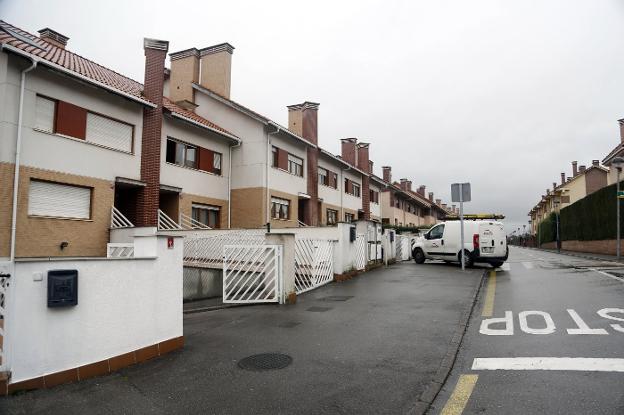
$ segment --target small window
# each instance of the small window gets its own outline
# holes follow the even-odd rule
[[[35,128],[46,132],[53,133],[55,125],[56,101],[40,96],[36,96],[36,111]]]
[[[278,166],[278,155],[279,151],[277,147],[273,146],[272,149],[272,167],[277,168]]]
[[[289,173],[290,173],[297,176],[303,176],[303,160],[300,158],[290,154],[288,156],[288,169]]]
[[[327,209],[327,224],[330,225],[335,225],[337,222],[338,215],[338,211],[336,210],[331,209]]]
[[[439,239],[443,237],[444,229],[444,224],[436,226],[429,231],[429,239]]]
[[[78,219],[90,219],[91,213],[91,188],[36,180],[31,180],[29,188],[28,214],[34,216],[41,216]]]
[[[198,151],[197,147],[171,139],[167,139],[166,156],[166,161],[180,166],[184,166],[192,168],[197,168],[198,162]]]
[[[360,197],[360,185],[356,183],[352,182],[351,187],[352,185],[352,190],[351,194],[356,197]]]
[[[192,203],[192,217],[194,220],[214,229],[220,227],[219,216],[220,218],[220,207],[216,206],[200,204]]]
[[[351,213],[345,213],[345,222],[350,223],[354,221],[355,219],[355,215]]]
[[[271,217],[274,219],[282,219],[284,220],[289,219],[290,211],[290,201],[286,199],[277,198],[272,196],[271,201]]]
[[[221,175],[221,165],[222,155],[219,153],[214,152],[213,155],[213,173],[220,175]]]
[[[325,169],[321,167],[319,167],[318,172],[318,180],[319,184],[322,184],[328,186],[329,184],[329,177],[327,169]]]
[[[92,113],[87,113],[86,137],[86,141],[90,142],[110,148],[132,153],[133,129],[131,125]]]
[[[338,179],[337,173],[331,173],[331,174],[333,178],[333,182],[329,185],[332,185],[336,190],[337,188],[337,182],[338,184],[337,177]]]

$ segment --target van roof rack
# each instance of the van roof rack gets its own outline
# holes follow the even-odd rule
[[[464,220],[500,220],[505,219],[505,216],[501,214],[464,214]],[[456,220],[460,220],[459,215],[450,215],[445,218],[446,221]]]

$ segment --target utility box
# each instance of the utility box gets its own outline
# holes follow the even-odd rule
[[[78,301],[78,270],[48,270],[47,289],[47,306],[50,308],[73,306],[77,305]]]

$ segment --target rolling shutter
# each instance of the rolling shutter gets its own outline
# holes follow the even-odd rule
[[[77,106],[63,101],[58,101],[57,107],[56,130],[57,133],[76,138],[85,139],[86,133],[87,111],[83,108]]]
[[[132,138],[133,130],[132,126],[121,122],[117,121],[92,113],[88,113],[86,121],[86,137],[87,141],[107,147],[127,152],[132,152]]]
[[[289,153],[282,149],[278,149],[278,168],[288,171],[288,154]]]
[[[36,96],[36,113],[35,128],[48,132],[53,133],[54,131],[55,116],[55,112],[56,102],[52,100],[40,96]]]
[[[209,172],[213,172],[214,168],[213,166],[214,160],[214,156],[212,151],[201,147],[199,147],[199,161],[198,165],[200,170]]]
[[[28,215],[70,218],[89,219],[91,208],[91,188],[60,184],[35,180],[31,180],[29,188],[29,196]]]

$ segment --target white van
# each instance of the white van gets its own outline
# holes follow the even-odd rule
[[[489,220],[464,220],[464,253],[466,266],[472,266],[475,262],[488,263],[495,267],[501,266],[508,259],[508,250],[504,226],[501,222]],[[421,237],[412,240],[412,254],[416,263],[421,264],[427,259],[443,260],[449,262],[459,262],[461,249],[461,228],[459,219],[440,223],[433,227]]]

